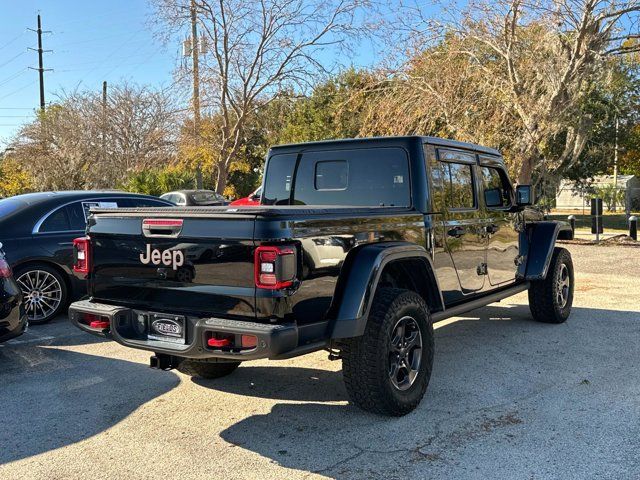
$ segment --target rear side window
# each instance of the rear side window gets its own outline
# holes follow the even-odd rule
[[[394,147],[386,148],[342,150],[304,153],[301,159],[295,181],[294,203],[300,205],[340,205],[363,206],[411,206],[409,167],[407,154],[403,149]]]
[[[47,217],[40,227],[39,232],[56,232],[67,231],[71,230],[66,208],[60,208],[54,212]]]
[[[83,206],[79,202],[70,205],[66,207],[69,219],[70,225],[71,230],[85,230],[86,226],[86,222]]]
[[[473,183],[473,176],[472,165],[466,164],[453,163],[443,162],[444,174],[444,179],[446,196],[446,200],[450,209],[471,209],[475,208],[475,199]]]
[[[263,203],[266,205],[288,205],[289,203],[292,181],[297,155],[295,154],[281,154],[270,156],[265,174]]]

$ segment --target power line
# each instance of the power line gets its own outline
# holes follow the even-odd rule
[[[0,46],[0,50],[1,50],[8,46],[12,44],[20,38],[27,32],[23,31],[18,35],[4,44]]]
[[[28,52],[24,51],[22,52],[17,54],[13,57],[1,64],[0,63],[0,67],[3,67],[15,60],[26,53]]]
[[[26,67],[14,74],[0,81],[0,86],[4,85],[8,83],[22,75],[29,70]]]
[[[112,57],[124,47],[132,41],[135,37],[141,33],[141,30],[137,30],[130,36],[121,44],[102,60],[108,60]],[[99,65],[89,70],[90,71],[85,74],[81,80],[81,83],[84,79],[85,78],[96,70],[100,68],[100,65]],[[109,71],[109,73],[115,70],[121,66],[122,62],[121,62]],[[104,78],[108,75],[103,75]]]
[[[19,93],[19,92],[24,90],[38,82],[35,80],[30,83],[19,88],[19,89],[12,91],[12,92],[1,97],[0,96],[0,100],[2,100],[15,94],[15,93]]]

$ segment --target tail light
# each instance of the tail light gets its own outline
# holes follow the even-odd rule
[[[7,278],[11,277],[12,273],[11,269],[9,265],[4,258],[0,258],[0,278]]]
[[[89,274],[91,267],[90,240],[89,237],[80,237],[73,240],[74,252],[74,263],[73,270],[78,273]]]
[[[296,273],[296,249],[292,246],[258,246],[255,251],[255,283],[258,288],[274,290],[292,286]]]

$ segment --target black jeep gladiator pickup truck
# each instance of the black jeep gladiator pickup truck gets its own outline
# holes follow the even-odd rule
[[[572,230],[564,223],[544,221],[531,208],[530,186],[512,187],[498,150],[437,138],[413,136],[332,141],[273,147],[268,153],[260,207],[96,209],[89,220],[86,237],[75,240],[77,274],[87,278],[90,297],[70,305],[70,320],[86,332],[111,338],[125,346],[152,351],[151,366],[209,378],[230,374],[243,361],[263,358],[284,359],[324,349],[335,359],[342,358],[344,380],[351,400],[363,409],[389,415],[404,415],[416,407],[425,393],[431,375],[434,350],[433,323],[527,290],[534,320],[560,324],[570,315],[574,288],[572,260],[567,250],[554,246],[557,238],[572,238]]]

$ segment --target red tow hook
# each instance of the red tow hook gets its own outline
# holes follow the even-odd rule
[[[97,328],[102,329],[109,328],[111,322],[107,321],[103,321],[99,320],[98,321],[94,321],[90,322],[89,326],[92,328]]]
[[[214,338],[210,338],[207,342],[208,346],[213,347],[225,347],[231,345],[231,340],[227,338],[219,339]]]

